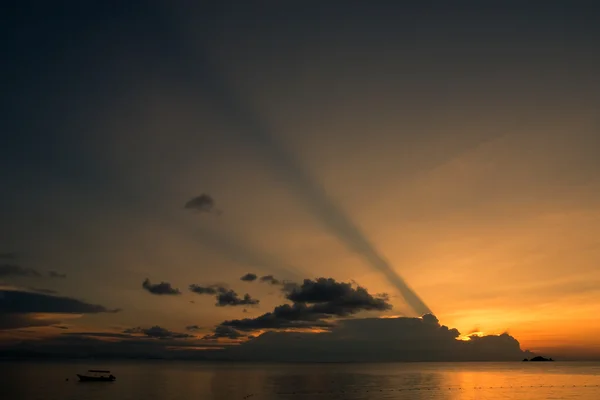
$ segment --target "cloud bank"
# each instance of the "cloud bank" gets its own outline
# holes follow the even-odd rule
[[[237,347],[228,349],[229,356],[233,359],[271,361],[365,362],[410,361],[518,361],[525,357],[530,357],[531,353],[522,351],[517,340],[508,334],[473,337],[468,341],[458,340],[459,332],[440,324],[436,317],[429,313],[420,318],[401,317],[397,318],[372,318],[343,320],[324,333],[286,332],[270,331]]]

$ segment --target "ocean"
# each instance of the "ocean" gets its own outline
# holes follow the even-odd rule
[[[482,399],[490,400],[509,399],[561,399],[600,400],[600,363],[588,362],[558,362],[400,363],[372,364],[264,364],[242,363],[206,363],[186,361],[82,361],[0,362],[0,391],[2,399],[35,400],[101,400],[105,399],[140,400],[187,400],[192,398],[205,400],[346,399],[431,399],[435,400]],[[88,369],[109,369],[118,378],[114,383],[79,383],[75,374]]]

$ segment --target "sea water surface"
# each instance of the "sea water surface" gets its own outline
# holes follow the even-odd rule
[[[330,364],[286,364],[212,363],[163,361],[29,362],[17,362],[1,361],[0,376],[2,399],[39,400],[98,400],[105,399],[182,400],[186,399],[225,400],[245,399],[262,400],[287,399],[291,400],[310,399],[488,399],[565,399],[600,400],[600,363],[585,362],[443,363]],[[75,375],[89,369],[109,369],[118,378],[114,383],[79,383]]]

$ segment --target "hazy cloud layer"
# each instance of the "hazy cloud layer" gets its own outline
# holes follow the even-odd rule
[[[351,250],[360,255],[370,267],[382,273],[389,282],[396,287],[410,307],[419,315],[431,312],[429,308],[409,286],[371,242],[348,214],[333,199],[324,187],[312,176],[297,155],[281,142],[261,117],[254,112],[236,96],[226,77],[221,74],[219,68],[211,62],[209,55],[198,51],[197,45],[187,48],[197,61],[195,73],[202,77],[196,90],[207,93],[213,100],[215,107],[220,108],[223,115],[227,117],[235,127],[231,132],[238,138],[251,145],[260,152],[273,169],[289,182],[297,196],[316,217],[343,243]],[[197,201],[203,208],[206,200]],[[197,199],[191,199],[189,203],[195,204]]]
[[[248,282],[252,282],[256,280],[257,279],[257,275],[253,273],[248,273],[246,274],[240,278],[240,280]]]
[[[429,314],[421,318],[382,318],[352,319],[342,321],[327,333],[269,332],[228,351],[234,359],[245,359],[279,361],[355,361],[366,362],[389,361],[465,361],[496,360],[518,361],[532,354],[522,351],[517,340],[507,334],[476,337],[469,341],[458,340],[459,332],[439,324],[438,319]]]
[[[9,263],[0,264],[0,277],[41,277],[42,275],[41,273],[34,269],[20,266],[20,265]]]
[[[62,279],[66,278],[66,274],[65,273],[61,273],[56,271],[50,271],[49,270],[48,275],[50,278],[55,278]]]
[[[138,327],[127,329],[122,332],[125,334],[143,334],[150,338],[165,339],[182,339],[194,337],[193,335],[182,333],[173,332],[159,326],[153,326],[149,328]]]
[[[170,283],[166,282],[161,282],[157,284],[153,284],[146,278],[142,284],[142,287],[149,292],[156,295],[180,295],[181,293],[179,289],[172,287]]]

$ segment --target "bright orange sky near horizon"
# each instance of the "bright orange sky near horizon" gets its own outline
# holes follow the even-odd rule
[[[129,327],[159,325],[177,332],[194,323],[207,331],[225,319],[258,317],[284,301],[273,286],[244,283],[238,278],[249,272],[285,279],[327,277],[364,286],[372,293],[389,293],[392,311],[367,315],[415,315],[392,284],[316,214],[306,200],[307,188],[287,170],[296,165],[319,187],[432,310],[441,323],[466,335],[477,330],[486,334],[511,333],[525,350],[576,357],[600,353],[600,190],[598,58],[589,53],[597,37],[569,31],[571,21],[550,29],[551,14],[531,32],[519,23],[518,13],[499,16],[484,10],[475,20],[458,11],[454,18],[414,10],[421,23],[406,31],[382,11],[363,16],[355,9],[332,16],[325,28],[307,15],[278,14],[265,25],[248,22],[257,11],[229,10],[207,33],[198,28],[193,17],[176,13],[174,29],[183,50],[168,50],[157,44],[160,32],[146,41],[143,27],[131,32],[96,21],[95,31],[120,40],[109,45],[95,42],[90,31],[78,43],[51,42],[62,56],[47,56],[57,81],[83,69],[96,79],[74,76],[54,98],[37,95],[52,117],[17,102],[33,122],[7,141],[13,148],[0,165],[9,196],[0,215],[9,228],[0,233],[0,252],[16,252],[20,266],[65,272],[67,279],[0,278],[0,283],[14,287],[45,287],[64,295],[124,311],[60,320],[72,331],[121,331]],[[227,283],[237,292],[261,299],[259,307],[214,307],[214,299],[187,292],[189,284]],[[222,215],[184,211],[183,203],[203,192],[211,195]],[[169,282],[184,293],[180,297],[153,296],[141,289],[143,279]],[[206,57],[232,89],[218,100],[197,81],[220,81],[203,64]],[[24,338],[32,332],[61,333],[48,327],[22,328]],[[20,337],[15,331],[1,331],[1,337]],[[508,33],[501,28],[508,20],[516,26]],[[50,91],[54,84],[43,81],[41,91]],[[273,136],[283,150],[267,142]]]

